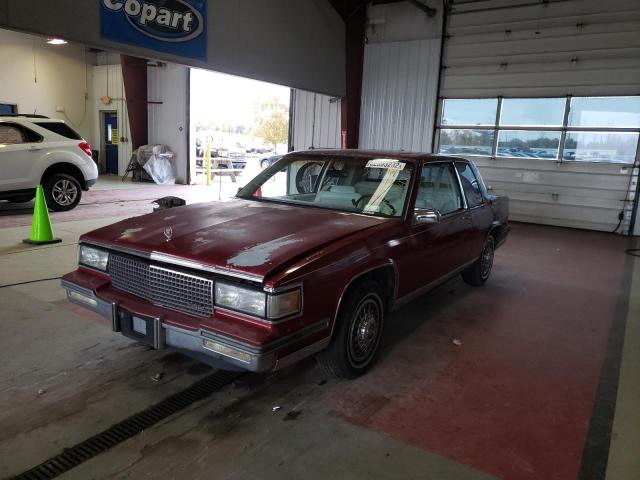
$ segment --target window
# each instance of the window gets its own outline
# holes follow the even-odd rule
[[[463,204],[459,185],[454,171],[450,163],[425,163],[423,165],[420,182],[420,186],[417,193],[415,208],[435,210],[439,211],[442,215],[446,215],[462,209]]]
[[[594,127],[606,129],[611,128],[640,128],[640,97],[577,97],[571,99],[571,109],[569,115],[568,127]]]
[[[469,208],[473,208],[482,204],[483,202],[483,197],[481,185],[469,164],[458,162],[456,162],[456,168],[459,174],[462,185],[467,201]]]
[[[0,124],[0,145],[9,145],[27,143],[33,143],[42,141],[42,137],[32,131],[17,124],[9,123]]]
[[[563,156],[564,160],[619,163],[624,163],[633,164],[635,160],[636,150],[638,143],[638,133],[602,132],[571,132],[567,134]]]
[[[82,140],[82,137],[66,124],[62,122],[36,122],[35,125],[36,125],[66,138],[74,140]]]
[[[494,125],[498,99],[445,99],[443,104],[442,115],[442,125],[469,126]]]
[[[500,122],[500,126],[554,126],[561,127],[563,122],[566,98],[506,98],[502,100]]]
[[[0,144],[7,145],[11,145],[25,143],[25,139],[23,135],[21,130],[15,126],[11,125],[0,125]]]
[[[557,159],[561,135],[561,132],[532,131],[510,130],[503,130],[499,132],[496,156],[505,157],[539,158],[544,159]]]
[[[640,96],[620,97],[499,98],[495,99],[444,99],[442,106],[442,119],[437,127],[439,143],[437,151],[441,153],[469,156],[473,155],[508,158],[522,158],[561,161],[577,161],[633,164],[636,158],[640,131]],[[490,115],[491,105],[496,106],[494,114]]]
[[[454,129],[441,129],[440,134],[440,153],[467,155],[491,155],[493,143],[494,133],[492,130]]]

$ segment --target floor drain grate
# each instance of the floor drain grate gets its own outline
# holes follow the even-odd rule
[[[54,478],[64,473],[137,434],[194,403],[205,398],[240,377],[243,373],[226,371],[218,371],[202,379],[191,386],[132,416],[102,432],[72,447],[65,449],[59,454],[28,471],[13,477],[20,480],[41,480]]]

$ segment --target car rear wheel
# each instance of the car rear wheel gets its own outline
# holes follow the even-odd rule
[[[328,374],[338,378],[355,378],[366,372],[373,364],[383,330],[384,310],[382,298],[378,284],[372,281],[366,281],[357,286],[348,296],[340,311],[332,340],[328,348],[319,354],[317,358],[319,363]]]
[[[67,174],[54,174],[45,181],[44,186],[44,191],[48,208],[54,211],[69,211],[76,207],[80,201],[82,193],[80,184],[76,178]]]
[[[495,246],[493,237],[489,236],[486,240],[481,254],[477,261],[475,262],[462,273],[463,280],[470,285],[475,286],[481,286],[486,282],[490,275],[493,265]]]

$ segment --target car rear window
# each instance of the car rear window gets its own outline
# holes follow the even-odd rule
[[[61,122],[36,122],[35,124],[52,132],[73,140],[82,140],[81,136],[66,124]]]

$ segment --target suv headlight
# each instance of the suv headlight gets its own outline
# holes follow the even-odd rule
[[[81,245],[79,253],[79,263],[92,268],[106,272],[109,256],[109,252],[85,245]]]
[[[298,288],[282,293],[276,295],[266,294],[265,292],[219,281],[215,285],[215,302],[216,306],[226,308],[262,318],[266,318],[270,320],[274,320],[289,316],[300,312],[302,303],[301,290]]]

